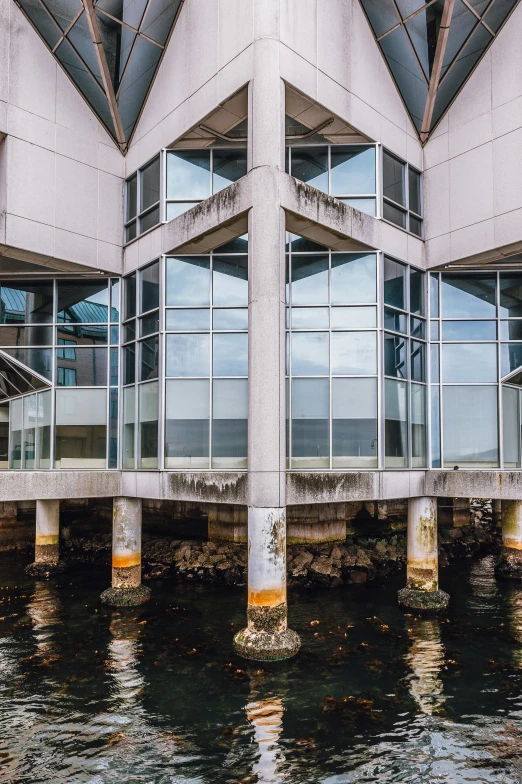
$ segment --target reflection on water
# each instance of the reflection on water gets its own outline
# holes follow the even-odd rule
[[[291,625],[302,635],[302,653],[291,662],[270,664],[246,662],[234,655],[231,638],[244,622],[245,595],[240,589],[156,582],[150,604],[120,612],[101,607],[98,598],[109,575],[91,566],[60,577],[58,582],[34,582],[23,574],[23,562],[0,556],[0,730],[0,780],[15,784],[356,784],[363,782],[381,784],[521,784],[522,772],[522,585],[496,583],[492,557],[441,569],[441,586],[451,594],[450,614],[428,618],[403,613],[396,605],[396,590],[403,585],[403,576],[351,590],[303,592],[291,597]]]

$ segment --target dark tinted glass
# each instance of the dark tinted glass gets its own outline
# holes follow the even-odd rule
[[[140,206],[141,213],[159,200],[160,174],[160,161],[159,156],[141,171],[141,183]]]
[[[410,167],[408,176],[409,178],[409,209],[419,215],[421,215],[421,175],[415,171]]]
[[[425,313],[425,283],[426,277],[424,272],[410,268],[410,311],[415,314],[424,315]]]
[[[406,314],[384,307],[384,329],[407,334],[407,318]]]
[[[500,273],[500,315],[508,317],[518,317],[522,316],[522,274],[518,273]]]
[[[406,213],[388,202],[384,201],[383,206],[383,218],[400,227],[404,229],[406,228],[406,220],[407,216]]]
[[[159,341],[158,337],[146,339],[139,344],[141,348],[141,358],[140,381],[144,381],[158,377],[158,363]]]
[[[144,38],[139,36],[133,49],[121,84],[118,99],[118,105],[125,136],[128,139],[133,130],[136,121],[155,73],[156,67],[161,56],[162,49]]]
[[[406,275],[407,267],[385,256],[384,261],[384,303],[402,309],[406,309]]]
[[[240,150],[215,150],[213,153],[213,181],[212,192],[216,193],[245,175],[247,171],[247,154],[245,148]]]
[[[404,179],[405,169],[405,164],[399,161],[385,151],[383,153],[383,193],[385,197],[391,199],[397,203],[405,206],[405,201]]]
[[[417,130],[420,130],[428,91],[427,84],[418,62],[406,36],[405,30],[399,27],[379,42],[390,69],[394,77]]]
[[[310,146],[308,147],[292,147],[291,158],[291,174],[296,178],[324,192],[328,192],[328,147],[320,147]]]
[[[407,378],[407,360],[406,351],[408,340],[404,338],[384,333],[384,359],[385,375],[400,378]]]
[[[141,312],[145,312],[159,307],[159,262],[155,262],[141,271]]]
[[[128,221],[136,215],[137,211],[137,175],[135,175],[127,181],[126,188],[126,220]]]
[[[136,274],[134,274],[124,279],[124,289],[125,295],[124,299],[125,313],[125,320],[134,317],[136,314]]]

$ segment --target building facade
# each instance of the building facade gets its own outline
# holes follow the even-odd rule
[[[144,601],[139,570],[141,499],[191,501],[248,512],[249,570],[248,627],[235,638],[238,651],[254,658],[283,658],[296,652],[300,642],[286,624],[286,507],[410,499],[408,602],[447,602],[437,583],[435,499],[477,496],[506,501],[512,534],[505,537],[505,557],[515,569],[522,546],[521,401],[522,363],[522,83],[519,78],[522,11],[516,0],[436,0],[428,4],[345,0],[182,0],[124,3],[108,0],[0,0],[0,501],[37,500],[37,555],[47,568],[58,559],[59,499],[115,497],[112,601]],[[343,536],[327,522],[310,527],[310,539]]]

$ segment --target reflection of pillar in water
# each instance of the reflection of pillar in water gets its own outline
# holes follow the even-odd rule
[[[412,671],[410,679],[410,692],[421,712],[430,714],[444,703],[443,686],[439,676],[444,662],[444,650],[441,640],[440,625],[438,619],[425,619],[415,623],[408,631],[411,642],[410,649],[406,659]]]
[[[32,629],[36,640],[38,655],[43,656],[55,655],[55,641],[54,637],[56,629],[61,623],[61,605],[57,588],[54,584],[42,581],[36,581],[34,587],[34,592],[27,606],[27,612],[33,623]]]
[[[253,767],[253,772],[257,777],[258,784],[276,784],[285,780],[284,774],[278,771],[278,765],[281,759],[281,753],[278,743],[282,730],[282,718],[284,710],[282,700],[276,697],[272,697],[252,702],[246,705],[247,718],[254,728],[254,739],[258,746],[259,756]]]
[[[123,703],[128,705],[135,702],[144,685],[144,680],[137,670],[138,660],[140,627],[135,619],[114,615],[110,625],[110,630],[112,638],[108,646],[108,667],[114,681],[115,689],[112,696],[119,704]]]

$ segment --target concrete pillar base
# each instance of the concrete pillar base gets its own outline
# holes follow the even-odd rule
[[[495,573],[498,578],[507,579],[522,580],[522,551],[514,548],[503,546],[500,559],[496,566]]]
[[[151,596],[151,592],[149,588],[142,585],[136,587],[126,588],[107,588],[101,595],[101,600],[103,604],[120,607],[131,606],[136,606],[147,602]]]
[[[66,567],[65,563],[62,561],[37,561],[30,564],[25,568],[25,573],[33,577],[45,578],[62,573]]]
[[[426,591],[406,587],[398,591],[398,601],[400,605],[406,608],[422,611],[436,611],[445,609],[448,605],[450,597],[448,593],[442,590]]]
[[[247,627],[234,636],[234,647],[237,653],[244,658],[256,661],[277,661],[289,659],[297,654],[301,645],[300,639],[296,632],[288,628],[282,631],[271,632],[260,632]]]

